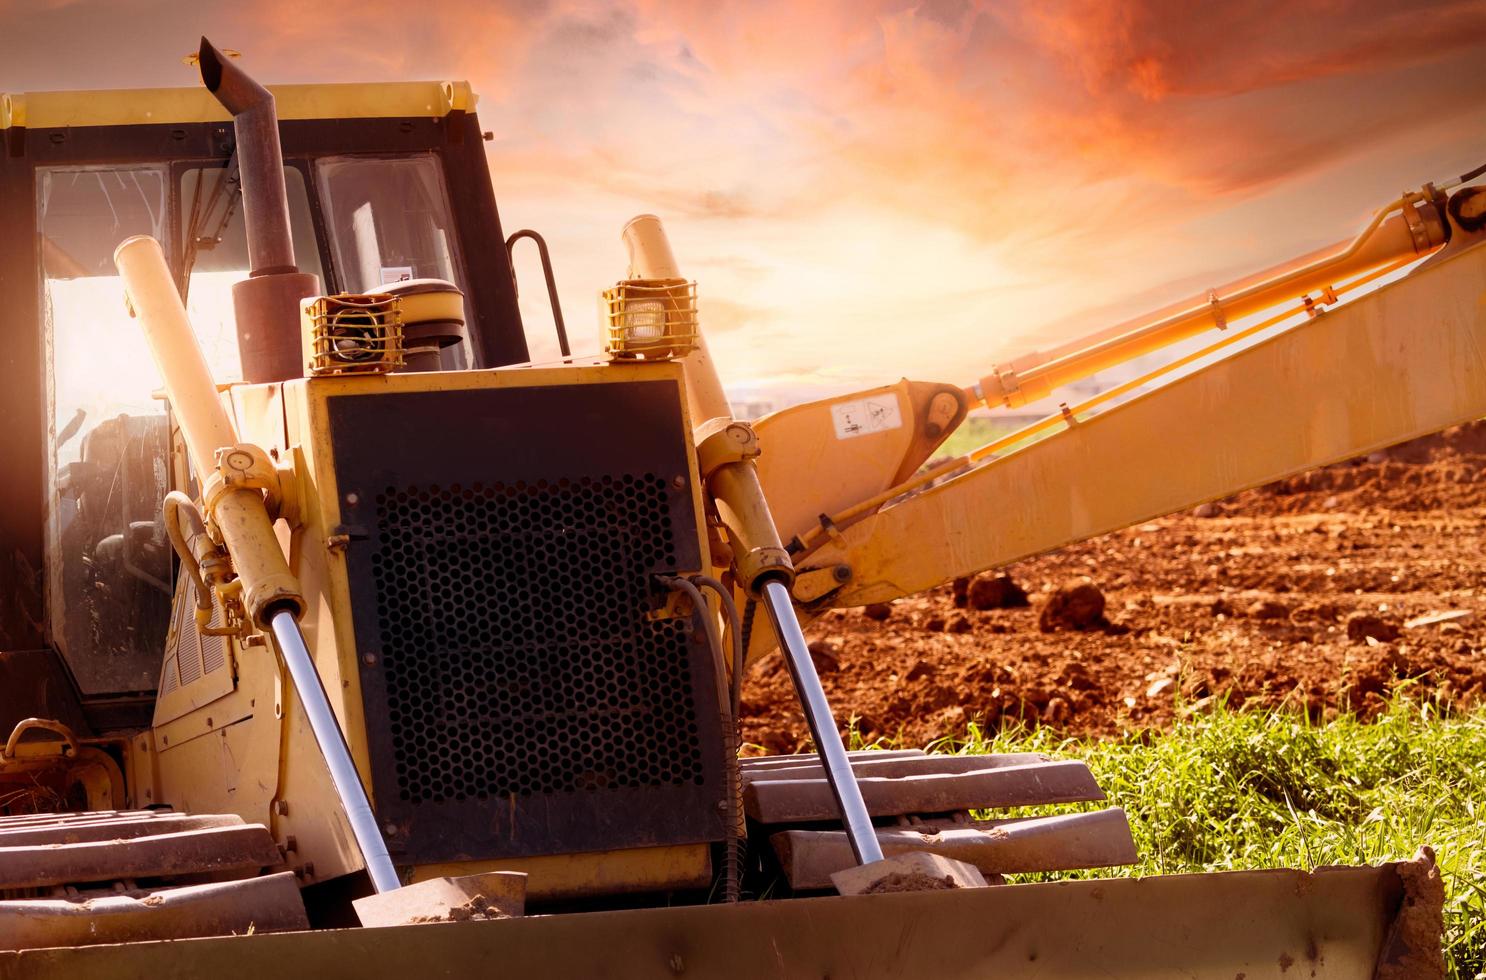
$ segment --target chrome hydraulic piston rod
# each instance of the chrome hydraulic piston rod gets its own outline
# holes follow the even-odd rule
[[[860,865],[882,860],[883,853],[794,610],[789,587],[795,575],[791,560],[782,544],[753,462],[760,450],[750,425],[733,420],[725,392],[699,330],[697,348],[682,361],[689,411],[694,424],[700,468],[720,521],[729,534],[732,572],[741,589],[764,605],[785,657],[803,711],[855,857]],[[630,258],[630,275],[638,279],[667,282],[684,281],[659,218],[642,214],[625,225],[623,239]]]
[[[838,806],[853,854],[859,865],[882,860],[884,856],[863,798],[792,604],[788,587],[779,580],[768,580],[763,585],[761,598],[779,641],[828,782]]]
[[[354,836],[362,853],[371,882],[379,894],[400,888],[400,880],[387,850],[373,810],[340,727],[294,615],[288,610],[272,614],[271,628],[283,661],[306,713],[313,734],[324,758]]]

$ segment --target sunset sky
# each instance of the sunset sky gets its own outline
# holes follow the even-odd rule
[[[0,0],[0,91],[196,84],[181,60],[202,33],[244,54],[242,65],[267,83],[468,77],[476,86],[504,228],[537,228],[550,241],[571,332],[593,347],[596,291],[625,271],[618,230],[631,215],[649,210],[664,217],[685,273],[700,280],[705,326],[730,384],[870,384],[902,376],[969,383],[996,362],[1350,235],[1374,207],[1425,181],[1450,177],[1486,160],[1486,1],[1410,3],[1393,0],[1265,0],[1225,3],[1000,0],[996,2],[671,3],[660,0],[510,3],[119,0]],[[535,259],[520,266],[534,355],[554,352]]]

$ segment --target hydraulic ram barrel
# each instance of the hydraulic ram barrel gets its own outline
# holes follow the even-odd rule
[[[399,880],[374,817],[369,800],[297,622],[305,604],[275,536],[261,490],[226,489],[217,494],[212,514],[243,587],[244,603],[257,624],[272,631],[330,773],[375,888],[379,893],[399,888]],[[224,409],[158,242],[144,235],[125,240],[115,251],[115,262],[124,281],[132,309],[140,321],[182,431],[195,471],[204,482],[217,471],[217,451],[238,444],[236,430]]]

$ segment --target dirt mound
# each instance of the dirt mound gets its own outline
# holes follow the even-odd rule
[[[958,887],[953,877],[947,876],[941,877],[928,875],[921,872],[895,873],[886,876],[866,889],[862,894],[880,894],[917,891],[952,890]]]
[[[1061,628],[1081,631],[1109,626],[1109,622],[1105,617],[1106,600],[1104,594],[1090,582],[1084,581],[1065,586],[1054,592],[1042,606],[1038,621],[1040,630],[1045,633],[1055,632]]]
[[[829,640],[835,668],[822,676],[842,723],[852,717],[864,737],[900,736],[911,746],[964,731],[970,721],[987,727],[1014,721],[1054,725],[1075,734],[1103,735],[1161,725],[1218,703],[1290,705],[1320,719],[1343,709],[1372,715],[1402,686],[1464,705],[1486,699],[1486,596],[1480,584],[1486,568],[1486,424],[1476,423],[1236,495],[1197,512],[1176,515],[1092,540],[1001,570],[1028,595],[1029,606],[975,608],[969,595],[988,575],[894,602],[886,620],[868,619],[860,610],[832,611],[809,629],[812,640]],[[807,738],[787,672],[776,653],[753,665],[744,691],[745,738],[774,752],[795,751]],[[1040,631],[1039,622],[1062,586],[1085,579],[1104,597],[1103,615],[1116,629]]]
[[[965,603],[959,603],[956,596],[956,605],[966,605],[977,610],[1026,607],[1030,605],[1028,594],[1007,575],[984,575],[971,580],[965,590]]]

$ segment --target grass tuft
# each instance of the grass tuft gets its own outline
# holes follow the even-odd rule
[[[1287,866],[1304,868],[1408,859],[1422,843],[1434,847],[1446,884],[1446,956],[1451,980],[1483,980],[1486,969],[1486,711],[1441,715],[1433,705],[1398,699],[1386,714],[1367,724],[1346,716],[1321,726],[1296,713],[1222,708],[1181,722],[1165,733],[1133,733],[1117,741],[1070,740],[1045,727],[986,730],[972,724],[963,737],[941,740],[930,749],[958,753],[1038,751],[1086,760],[1113,805],[1125,807],[1142,861],[1133,867],[1026,878],[1161,874]]]

